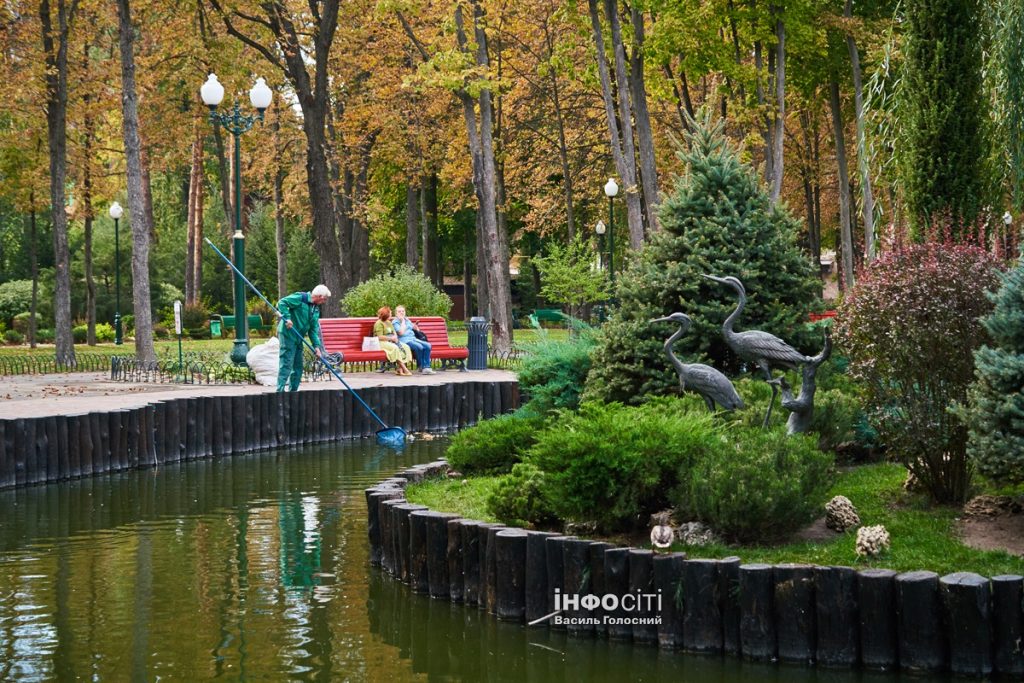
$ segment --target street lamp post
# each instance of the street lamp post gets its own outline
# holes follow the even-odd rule
[[[115,313],[114,318],[115,340],[115,345],[123,345],[122,321],[120,311],[120,263],[119,240],[119,220],[123,215],[123,209],[119,203],[114,201],[109,208],[109,215],[114,220],[115,230]]]
[[[216,109],[223,99],[224,89],[213,73],[200,89],[202,101],[210,108],[210,120],[213,125],[220,125],[234,136],[235,231],[233,235],[234,259],[237,270],[234,280],[235,338],[230,358],[237,365],[245,365],[248,348],[248,334],[245,299],[245,284],[242,276],[245,272],[244,251],[244,235],[241,229],[241,211],[242,207],[240,143],[241,135],[250,130],[257,120],[263,122],[265,110],[271,105],[272,93],[263,78],[258,78],[249,93],[251,105],[258,111],[256,116],[242,114],[236,100],[230,113],[218,113]]]
[[[609,217],[608,230],[609,256],[608,260],[609,264],[610,280],[612,290],[614,290],[615,279],[614,260],[614,216],[613,205],[614,199],[619,190],[619,187],[612,177],[608,181],[604,187],[604,191],[609,200]]]

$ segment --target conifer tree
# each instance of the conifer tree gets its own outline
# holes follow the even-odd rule
[[[617,286],[618,307],[603,328],[585,393],[591,398],[637,403],[646,395],[670,393],[679,385],[664,356],[663,343],[672,331],[664,324],[652,325],[648,321],[680,310],[694,319],[690,333],[675,345],[675,353],[690,362],[700,357],[727,373],[739,371],[741,363],[722,342],[721,325],[737,303],[734,292],[702,277],[706,274],[739,277],[745,284],[749,300],[738,329],[763,328],[809,351],[822,341],[806,329],[807,313],[820,301],[820,285],[809,259],[797,246],[798,221],[783,207],[773,204],[753,169],[741,162],[738,153],[724,137],[722,121],[712,122],[710,112],[704,112],[687,135],[688,148],[679,154],[687,170],[677,179],[675,190],[660,206],[661,228],[635,257]]]
[[[970,389],[967,417],[969,428],[968,452],[981,473],[1000,481],[1017,483],[1024,481],[1024,261],[1004,276],[1002,286],[992,298],[995,305],[993,312],[983,321],[993,344],[984,346],[975,352],[976,380]]]

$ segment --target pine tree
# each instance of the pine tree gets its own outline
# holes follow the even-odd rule
[[[675,345],[676,354],[685,359],[703,358],[725,372],[737,372],[742,364],[722,342],[721,324],[737,304],[734,291],[701,277],[705,274],[739,277],[745,285],[749,299],[739,329],[763,328],[809,351],[821,342],[819,335],[810,335],[805,324],[808,312],[820,301],[820,284],[807,256],[797,247],[798,222],[785,209],[772,203],[753,169],[741,163],[737,150],[725,139],[722,122],[713,123],[706,111],[687,136],[688,148],[679,154],[687,169],[659,210],[662,229],[645,245],[622,276],[616,293],[620,304],[604,327],[585,391],[589,398],[636,403],[649,395],[674,392],[679,382],[664,356],[663,343],[672,331],[664,325],[651,325],[648,321],[680,310],[694,319],[690,333]]]
[[[1017,268],[1004,275],[1002,287],[994,296],[995,310],[983,322],[992,339],[992,346],[985,345],[975,352],[976,380],[970,391],[967,418],[969,433],[968,451],[981,473],[997,480],[1016,483],[1024,481],[1024,260]]]

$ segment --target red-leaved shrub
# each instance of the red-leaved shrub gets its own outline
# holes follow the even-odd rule
[[[852,374],[866,383],[871,416],[890,452],[907,466],[939,503],[963,501],[969,486],[971,471],[966,454],[967,430],[950,409],[964,401],[974,374],[973,352],[987,337],[980,319],[993,309],[986,293],[996,288],[999,262],[990,252],[975,246],[948,242],[930,242],[899,247],[881,256],[866,268],[840,308],[837,318],[837,333],[850,357]]]

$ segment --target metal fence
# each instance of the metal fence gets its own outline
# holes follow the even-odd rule
[[[115,381],[142,383],[198,384],[208,385],[215,384],[252,384],[255,380],[255,376],[247,366],[235,366],[227,360],[202,358],[202,354],[194,354],[192,358],[184,358],[180,363],[178,359],[161,358],[156,361],[142,361],[133,356],[114,356],[109,358],[110,378]]]
[[[0,376],[25,375],[79,372],[102,372],[108,369],[111,356],[103,354],[90,354],[76,353],[75,363],[70,364],[59,361],[56,356],[38,355],[0,356]]]

